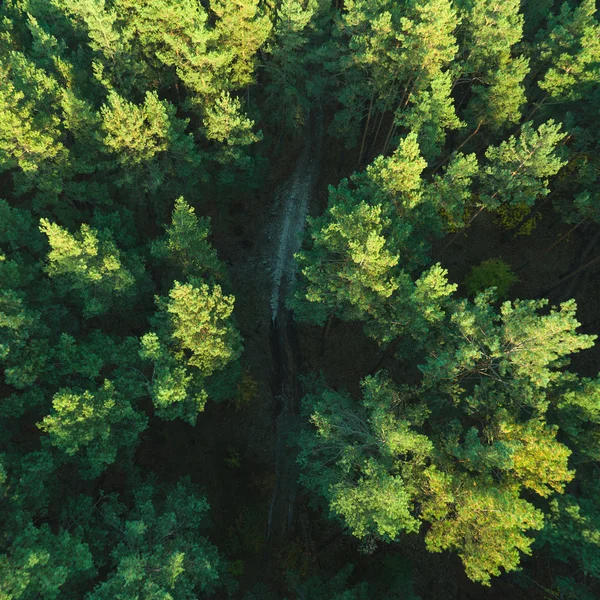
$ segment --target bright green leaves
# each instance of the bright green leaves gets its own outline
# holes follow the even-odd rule
[[[153,242],[151,251],[154,256],[165,259],[186,279],[185,283],[175,280],[167,297],[156,297],[158,312],[152,320],[154,330],[141,338],[140,357],[153,363],[153,375],[147,384],[158,415],[166,419],[182,418],[193,424],[196,420],[198,412],[202,411],[209,396],[218,400],[235,393],[239,367],[238,360],[242,351],[242,339],[233,322],[234,296],[224,294],[217,280],[223,279],[224,268],[207,239],[209,232],[209,220],[196,217],[195,210],[180,197],[175,203],[171,221],[164,236]]]
[[[583,378],[576,387],[570,389],[560,397],[556,404],[557,414],[555,418],[560,421],[562,430],[568,437],[570,446],[576,454],[578,462],[583,463],[592,462],[598,460],[600,455],[600,379]]]
[[[181,418],[193,424],[196,422],[197,414],[203,410],[207,399],[203,378],[198,374],[191,373],[180,361],[178,356],[171,352],[166,344],[161,341],[156,333],[147,333],[141,339],[141,346],[140,355],[142,359],[151,361],[153,365],[153,373],[149,388],[149,392],[154,404],[158,416],[166,420]]]
[[[106,467],[114,462],[118,451],[122,449],[131,452],[136,445],[139,434],[146,428],[147,420],[145,416],[138,412],[131,406],[130,401],[117,392],[111,382],[107,381],[95,392],[86,391],[79,393],[69,389],[61,389],[52,400],[53,411],[38,426],[48,434],[51,444],[60,449],[67,457],[81,455],[82,475],[92,478],[98,476]]]
[[[57,84],[41,72],[31,73],[37,81],[38,92],[46,91],[45,107],[40,111],[40,99],[27,88],[27,94],[16,86],[13,80],[18,78],[14,71],[22,57],[15,55],[10,57],[2,55],[0,59],[0,144],[0,172],[15,169],[15,184],[17,193],[22,194],[33,189],[39,189],[45,197],[53,197],[62,190],[62,178],[68,153],[61,139],[62,133],[59,128],[60,120],[56,115],[48,111],[48,103],[56,99],[44,89]]]
[[[596,336],[576,333],[576,329],[580,324],[575,317],[576,305],[574,299],[560,305],[559,310],[553,309],[548,314],[541,316],[536,314],[539,309],[546,305],[548,301],[515,301],[514,305],[505,302],[500,309],[504,325],[503,338],[505,352],[510,353],[509,360],[511,365],[520,376],[529,378],[535,385],[543,387],[555,379],[553,371],[568,364],[567,356],[593,346]]]
[[[299,438],[303,483],[324,498],[333,514],[342,520],[354,535],[392,541],[402,532],[418,531],[421,521],[431,524],[424,539],[430,551],[453,550],[462,558],[468,577],[489,585],[490,577],[518,567],[520,553],[529,553],[533,538],[527,534],[542,527],[544,513],[524,497],[527,492],[545,499],[563,491],[575,474],[568,466],[571,450],[562,440],[561,428],[570,435],[591,428],[587,421],[597,421],[595,413],[582,413],[594,404],[595,388],[590,381],[578,387],[574,376],[562,371],[570,354],[591,347],[596,336],[578,335],[574,301],[540,314],[546,301],[514,301],[495,307],[489,294],[478,295],[474,303],[448,300],[453,290],[447,283],[443,270],[438,265],[417,283],[410,324],[418,329],[419,317],[426,325],[421,336],[411,330],[429,356],[419,368],[424,376],[418,385],[397,385],[382,374],[362,380],[362,398],[356,403],[346,394],[326,390],[307,396],[304,403],[312,424]]]
[[[519,0],[510,0],[500,3],[489,0],[467,0],[459,2],[462,6],[461,14],[462,20],[461,32],[464,36],[464,43],[467,54],[465,61],[465,71],[469,73],[483,73],[490,72],[510,59],[510,49],[522,39],[523,16],[519,14],[520,4]]]
[[[500,315],[491,305],[489,296],[481,294],[477,297],[473,306],[465,300],[457,303],[451,315],[451,326],[444,332],[445,344],[442,351],[433,350],[432,355],[421,369],[425,375],[424,384],[436,386],[443,382],[451,383],[451,389],[460,394],[467,381],[477,384],[474,395],[466,398],[470,405],[484,407],[487,403],[484,390],[493,385],[501,384],[500,391],[520,404],[528,400],[536,402],[535,398],[519,389],[520,384],[542,389],[560,378],[560,373],[557,369],[568,364],[567,355],[592,347],[596,337],[577,333],[578,322],[575,317],[576,306],[573,300],[562,304],[558,310],[552,309],[549,314],[540,315],[538,311],[546,305],[547,301],[524,301],[506,302],[500,306]]]
[[[583,0],[574,7],[566,2],[562,3],[559,14],[550,16],[547,30],[542,37],[542,49],[541,58],[551,64],[539,86],[544,92],[557,101],[574,101],[590,98],[594,87],[600,79],[599,61],[600,57],[600,26],[595,18],[596,7],[594,0]]]
[[[447,0],[429,0],[425,3],[414,0],[409,2],[408,16],[400,19],[401,31],[396,37],[404,49],[404,58],[408,61],[404,67],[408,72],[415,91],[422,89],[436,77],[442,69],[452,61],[458,49],[454,35],[454,31],[458,24],[458,15],[452,3]]]
[[[236,362],[242,352],[241,337],[231,321],[234,298],[223,294],[220,285],[210,286],[193,279],[184,285],[176,281],[167,298],[156,298],[160,313],[157,316],[158,333],[148,333],[142,339],[141,357],[154,362],[154,373],[150,386],[150,391],[159,415],[168,419],[180,417],[194,424],[198,412],[203,409],[207,396],[205,380],[216,372]]]
[[[484,124],[492,130],[497,131],[511,124],[518,123],[521,118],[521,107],[526,103],[525,90],[523,81],[529,70],[529,61],[522,56],[513,57],[510,49],[521,40],[523,27],[523,16],[519,14],[520,4],[519,0],[510,0],[499,3],[492,0],[469,0],[463,3],[461,30],[464,36],[462,41],[464,60],[459,67],[465,74],[464,84],[468,82],[474,92],[474,96],[467,107],[466,114],[471,125],[478,128]]]
[[[398,257],[387,251],[383,229],[389,222],[382,214],[382,208],[361,203],[350,212],[347,205],[337,204],[331,208],[328,215],[330,222],[322,227],[314,237],[312,250],[299,254],[299,263],[307,283],[306,288],[301,293],[310,303],[317,303],[319,312],[313,314],[313,319],[319,318],[322,323],[326,315],[339,309],[350,318],[359,318],[364,313],[369,311],[372,304],[387,298],[398,288],[392,269],[398,262]]]
[[[497,147],[489,147],[485,154],[488,161],[481,176],[482,200],[486,207],[494,209],[503,204],[532,206],[538,198],[549,194],[548,178],[556,174],[565,163],[556,153],[556,147],[567,135],[560,132],[560,125],[550,121],[539,126],[536,132],[530,121],[524,124],[518,138],[512,136]]]
[[[436,178],[433,185],[421,180],[426,163],[420,154],[416,134],[409,134],[390,158],[378,157],[364,172],[353,175],[351,183],[344,179],[337,188],[330,188],[329,207],[322,217],[309,220],[310,244],[297,255],[301,273],[292,305],[299,318],[321,323],[334,314],[342,320],[363,322],[368,333],[380,342],[388,342],[411,330],[417,340],[427,333],[427,326],[416,307],[423,303],[423,316],[429,309],[432,315],[454,289],[445,282],[445,272],[436,266],[423,273],[418,284],[408,274],[427,261],[428,244],[425,235],[425,228],[430,233],[438,226],[441,233],[444,210],[443,201],[462,200],[470,183],[470,175],[475,169],[475,162],[465,158],[460,165],[453,162],[444,175]],[[424,308],[429,294],[430,308]]]
[[[332,511],[343,519],[353,535],[361,539],[373,533],[383,540],[393,540],[401,531],[413,532],[418,530],[419,521],[410,514],[410,496],[407,492],[402,477],[391,475],[375,461],[366,459],[361,468],[361,475],[357,481],[350,483],[345,482],[333,485],[330,492],[331,496],[330,507]]]
[[[84,224],[80,228],[79,233],[74,235],[58,225],[42,219],[40,223],[40,230],[47,235],[51,250],[48,256],[46,271],[56,282],[60,294],[64,296],[72,294],[82,304],[84,317],[89,318],[108,312],[118,302],[131,302],[135,294],[136,274],[140,273],[141,268],[137,261],[123,257],[113,241],[109,232],[100,232]]]
[[[466,110],[466,117],[473,127],[478,127],[485,124],[488,128],[495,132],[511,125],[519,123],[522,117],[521,112],[527,101],[523,82],[529,71],[529,61],[523,57],[518,57],[507,62],[498,70],[494,69],[486,77],[486,85],[473,85],[474,96]]]
[[[243,113],[240,100],[231,96],[229,93],[223,92],[214,102],[211,106],[206,109],[204,116],[204,131],[207,139],[219,142],[219,149],[215,155],[216,160],[222,163],[234,161],[241,166],[249,161],[248,157],[243,154],[242,149],[247,146],[262,139],[262,134],[253,132],[254,122]]]
[[[429,197],[429,201],[436,209],[441,218],[443,230],[447,232],[463,226],[466,213],[472,202],[472,195],[471,187],[474,177],[478,174],[479,166],[475,154],[464,155],[459,153],[454,154],[445,168],[442,175],[434,175],[425,192]]]
[[[257,0],[213,0],[210,4],[211,10],[216,16],[215,30],[218,36],[218,46],[227,49],[231,54],[228,70],[230,85],[236,89],[240,89],[252,83],[257,51],[262,47],[271,32],[272,26],[271,21],[262,11],[261,3]]]
[[[201,157],[196,149],[191,134],[184,133],[189,122],[176,118],[176,108],[166,101],[161,101],[156,93],[147,92],[143,105],[135,105],[120,97],[115,91],[108,96],[108,101],[101,109],[102,122],[100,135],[105,152],[112,156],[121,168],[121,175],[114,181],[118,185],[126,184],[133,189],[139,186],[149,192],[156,193],[159,187],[172,179],[183,180],[197,177]]]
[[[437,503],[437,499],[432,500],[434,514],[430,514],[429,502],[424,503],[423,518],[433,521],[432,526],[426,537],[426,543],[429,550],[436,552],[444,550],[455,550],[462,560],[467,576],[471,579],[489,585],[491,576],[499,576],[502,569],[510,571],[519,567],[520,553],[529,554],[533,540],[524,533],[528,531],[541,529],[543,521],[542,513],[525,500],[521,499],[515,491],[491,486],[489,482],[482,482],[478,485],[477,480],[466,481],[452,490],[452,500],[444,510]]]
[[[451,94],[452,82],[450,72],[439,73],[431,82],[430,88],[416,92],[413,102],[414,106],[405,113],[401,113],[398,117],[398,122],[410,131],[418,134],[420,147],[423,155],[427,160],[433,160],[441,154],[446,138],[446,130],[455,130],[465,126],[456,115]]]
[[[309,412],[313,430],[304,432],[300,440],[301,450],[298,459],[305,471],[301,478],[304,484],[323,495],[328,502],[330,510],[344,521],[354,535],[361,538],[373,535],[392,541],[401,531],[417,531],[419,523],[412,514],[411,504],[415,493],[414,483],[403,480],[402,473],[421,464],[432,448],[429,440],[412,429],[407,419],[408,414],[394,415],[391,409],[399,398],[386,381],[379,378],[367,378],[363,384],[366,411],[353,403],[347,395],[327,390],[316,396],[308,396],[304,402],[304,409]],[[410,416],[419,416],[411,411]]]
[[[183,351],[187,357],[187,364],[199,369],[204,376],[208,376],[239,357],[242,349],[240,335],[233,326],[230,319],[233,310],[234,298],[223,294],[220,286],[216,285],[211,288],[192,279],[190,283],[182,284],[176,282],[170,292],[168,300],[159,301],[159,309],[167,313],[171,329],[170,337],[178,351]]]
[[[340,25],[340,36],[348,36],[348,50],[343,49],[339,58],[344,84],[339,96],[344,108],[336,115],[335,127],[338,132],[345,135],[347,144],[353,146],[363,115],[367,115],[366,129],[375,119],[370,118],[375,114],[391,111],[395,117],[383,148],[385,153],[397,123],[418,129],[425,142],[423,149],[428,158],[439,154],[438,144],[444,141],[445,129],[459,127],[459,122],[454,113],[450,96],[449,76],[444,74],[444,69],[450,64],[458,49],[454,35],[458,22],[457,12],[449,0],[431,0],[427,2],[408,2],[404,7],[391,2],[346,2]]]

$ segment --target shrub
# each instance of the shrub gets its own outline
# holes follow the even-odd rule
[[[482,291],[491,287],[495,287],[499,299],[506,298],[509,290],[512,285],[519,280],[507,263],[500,259],[489,259],[472,268],[466,277],[464,283],[469,295],[473,296]]]

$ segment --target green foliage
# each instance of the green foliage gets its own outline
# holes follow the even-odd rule
[[[274,25],[272,42],[267,46],[268,58],[265,66],[268,72],[269,80],[264,89],[266,95],[265,106],[269,118],[276,122],[280,122],[283,128],[292,131],[304,124],[310,105],[306,87],[310,76],[308,72],[309,62],[311,58],[308,46],[310,29],[318,8],[318,2],[314,0],[283,0],[278,3]]]
[[[208,504],[189,480],[184,479],[171,488],[158,488],[150,482],[142,485],[133,491],[131,506],[124,505],[115,495],[108,496],[99,506],[103,528],[108,531],[111,562],[109,575],[89,595],[90,600],[101,600],[119,597],[129,600],[140,598],[171,598],[175,600],[193,600],[213,592],[217,585],[218,579],[225,566],[215,547],[205,538],[199,535],[199,530],[209,508]]]
[[[525,123],[518,138],[512,136],[497,147],[490,146],[485,153],[488,162],[480,177],[482,191],[481,200],[488,209],[495,209],[504,204],[533,206],[537,199],[548,194],[548,178],[556,174],[565,163],[556,153],[556,146],[565,138],[565,134],[560,132],[560,125],[551,121],[540,125],[536,132],[530,122]]]
[[[167,298],[156,297],[159,312],[155,321],[159,332],[145,334],[141,340],[142,348],[140,353],[142,358],[154,363],[154,372],[149,387],[158,414],[166,419],[182,418],[194,424],[199,411],[203,410],[207,397],[207,378],[238,360],[242,351],[241,336],[230,319],[233,309],[234,297],[223,295],[220,285],[210,286],[192,278],[189,283],[183,284],[176,281]],[[235,393],[235,380],[229,382],[232,388],[232,397]]]
[[[427,165],[420,155],[415,133],[410,134],[390,158],[379,157],[364,172],[353,175],[351,183],[344,179],[337,188],[330,188],[329,207],[321,217],[309,220],[310,243],[297,256],[301,273],[292,305],[299,319],[321,324],[333,315],[347,321],[362,321],[369,335],[381,342],[388,342],[403,334],[412,333],[417,340],[427,334],[429,316],[435,314],[455,288],[447,283],[445,271],[438,266],[431,267],[413,282],[409,273],[427,261],[428,242],[423,234],[423,224],[427,221],[429,231],[442,231],[442,216],[446,210],[457,210],[452,204],[463,199],[475,168],[474,160],[458,157],[441,176],[437,176],[431,184],[423,182],[421,174]]]
[[[471,268],[465,279],[465,284],[467,291],[470,296],[475,296],[477,293],[482,292],[491,287],[495,288],[495,293],[500,300],[506,298],[510,288],[518,279],[507,263],[500,259],[489,259]]]
[[[446,130],[455,130],[465,126],[456,115],[451,95],[452,81],[449,71],[438,75],[431,81],[430,89],[420,90],[415,94],[414,107],[406,113],[399,116],[398,121],[409,130],[419,135],[419,143],[423,156],[429,160],[437,158],[441,153],[446,137]]]
[[[195,147],[192,135],[184,133],[189,121],[176,118],[176,107],[166,101],[161,101],[155,92],[147,92],[143,106],[130,103],[112,90],[107,99],[107,103],[99,109],[102,119],[99,135],[103,149],[119,167],[119,175],[113,182],[118,186],[126,185],[135,194],[143,190],[152,193],[157,193],[161,186],[173,180],[186,181],[185,186],[191,186],[199,180],[201,155]]]
[[[466,75],[464,82],[472,86],[473,96],[465,110],[470,125],[477,127],[484,125],[495,131],[520,121],[522,107],[526,102],[525,89],[523,82],[529,70],[529,60],[523,56],[513,57],[512,48],[521,41],[524,21],[523,17],[519,12],[521,3],[517,0],[511,0],[499,3],[488,0],[470,0],[461,3],[462,31],[463,60],[459,67]]]
[[[157,257],[167,259],[172,264],[185,276],[201,277],[206,274],[219,277],[224,269],[219,262],[215,251],[207,240],[210,234],[210,221],[206,218],[197,218],[195,210],[181,197],[176,200],[172,215],[171,225],[166,228],[166,235],[152,243],[152,254]]]
[[[129,260],[130,268],[123,264],[121,253],[116,246],[109,232],[100,232],[84,224],[81,225],[79,233],[74,235],[58,225],[43,218],[40,222],[40,230],[47,235],[51,250],[48,255],[46,270],[49,276],[56,280],[59,293],[64,296],[72,294],[83,306],[83,314],[87,319],[107,312],[114,306],[115,302],[133,300],[136,290],[135,285],[136,281],[135,274],[140,274],[141,266],[134,260]]]
[[[521,555],[531,553],[536,583],[558,597],[593,598],[600,580],[597,461],[600,457],[600,378],[569,372],[569,355],[591,347],[595,337],[578,334],[573,301],[549,309],[545,301],[498,302],[515,280],[507,265],[495,259],[473,268],[465,283],[474,300],[458,299],[442,263],[462,259],[438,238],[471,224],[484,209],[496,213],[503,225],[534,225],[537,200],[552,194],[544,208],[574,226],[598,226],[600,31],[594,0],[521,2],[517,0],[344,0],[5,0],[0,6],[0,313],[0,596],[4,599],[193,599],[221,595],[217,588],[243,572],[241,596],[256,582],[250,567],[266,556],[280,596],[349,599],[414,597],[397,552],[375,553],[350,570],[352,545],[339,543],[322,570],[316,568],[321,536],[276,553],[274,539],[265,547],[265,512],[251,498],[217,500],[217,526],[227,530],[237,561],[230,570],[206,536],[207,501],[184,476],[191,467],[173,450],[220,434],[193,427],[207,401],[222,402],[207,427],[235,426],[241,438],[226,444],[229,456],[202,446],[193,451],[218,460],[200,471],[217,477],[229,465],[242,482],[263,480],[260,503],[275,493],[273,469],[255,472],[253,452],[241,459],[241,448],[270,448],[262,409],[242,427],[227,411],[249,405],[261,384],[241,368],[242,340],[234,318],[234,290],[241,293],[259,263],[238,261],[228,227],[264,213],[265,193],[248,196],[245,190],[262,182],[268,192],[288,170],[289,139],[305,125],[310,143],[327,148],[326,177],[358,171],[330,188],[327,209],[321,214],[314,203],[291,302],[298,320],[322,326],[334,319],[359,325],[382,347],[391,372],[363,377],[361,395],[314,385],[304,402],[308,423],[299,436],[302,481],[334,518],[369,551],[380,540],[393,545],[405,535],[421,536],[428,551],[457,553],[469,578],[487,584],[500,572],[518,569]],[[264,332],[263,314],[244,307],[243,325],[250,336]],[[336,343],[354,343],[352,327],[327,327]],[[356,389],[351,364],[336,366],[335,380]],[[231,281],[213,246],[210,213],[217,245],[236,268]],[[315,358],[309,330],[300,337],[309,364]],[[290,511],[291,517],[318,519],[317,513]],[[308,167],[317,180],[319,152]],[[188,424],[158,424],[155,417]],[[270,597],[265,585],[253,595]],[[549,563],[538,569],[537,552]],[[580,364],[593,369],[593,355]],[[146,477],[150,462],[157,479]]]
[[[93,393],[86,391],[80,394],[68,389],[61,389],[52,399],[53,412],[44,418],[39,425],[40,429],[48,433],[50,442],[68,456],[84,455],[81,460],[82,475],[91,478],[97,477],[107,466],[114,462],[118,451],[123,449],[131,453],[137,442],[139,435],[147,426],[147,420],[145,416],[136,412],[129,402],[118,393],[109,381],[105,381],[102,387]]]
[[[595,18],[596,8],[594,0],[583,0],[574,7],[567,2],[560,4],[559,15],[550,14],[546,31],[541,36],[541,59],[551,64],[538,86],[549,96],[556,101],[567,100],[572,101],[591,96],[593,87],[597,84],[600,75],[598,64],[600,53],[600,44],[599,40],[600,26]]]
[[[565,562],[572,561],[582,569],[585,575],[600,578],[600,562],[597,557],[600,544],[600,515],[597,505],[594,500],[598,487],[596,482],[585,490],[583,497],[577,498],[569,494],[551,501],[550,516],[541,537],[542,542],[548,544],[553,555],[558,561]]]
[[[521,494],[527,490],[543,498],[562,492],[575,473],[567,468],[571,450],[557,439],[559,426],[547,423],[547,412],[555,389],[574,380],[562,371],[569,354],[592,346],[595,336],[577,335],[573,301],[545,314],[538,313],[546,302],[524,301],[506,302],[496,311],[489,295],[478,295],[474,304],[457,300],[445,318],[437,323],[438,333],[424,345],[428,356],[420,368],[423,378],[419,385],[397,385],[382,374],[362,380],[362,399],[357,403],[346,394],[327,390],[305,397],[304,404],[312,425],[299,438],[303,483],[325,499],[330,510],[356,536],[395,541],[402,532],[416,532],[422,520],[431,524],[424,539],[430,551],[454,550],[461,557],[469,578],[489,585],[490,577],[518,567],[520,553],[529,554],[533,539],[526,534],[543,526],[543,513]]]
[[[0,554],[0,594],[3,599],[12,600],[32,600],[42,598],[50,600],[61,598],[76,598],[69,589],[77,580],[90,578],[94,573],[92,558],[87,545],[78,537],[63,530],[55,536],[46,523],[39,527],[29,524],[13,539],[8,554]]]
[[[177,282],[169,293],[169,301],[159,301],[159,309],[169,314],[170,338],[178,350],[186,353],[188,365],[198,368],[204,376],[209,376],[216,370],[221,369],[230,362],[237,359],[241,353],[241,337],[230,321],[234,300],[233,296],[224,296],[220,286],[211,287],[193,280],[185,285]]]

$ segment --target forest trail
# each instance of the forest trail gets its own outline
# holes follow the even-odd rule
[[[284,543],[294,524],[297,482],[299,474],[295,450],[289,447],[288,437],[298,417],[300,396],[300,385],[298,379],[300,356],[293,316],[285,306],[285,299],[291,290],[297,267],[294,256],[300,247],[311,198],[314,193],[320,167],[323,138],[323,115],[320,111],[311,117],[306,127],[304,147],[292,175],[277,192],[275,202],[280,213],[272,273],[271,304],[271,346],[274,368],[273,385],[275,444],[275,466],[276,484],[270,503],[266,533],[267,540],[265,560],[269,563],[274,551]]]

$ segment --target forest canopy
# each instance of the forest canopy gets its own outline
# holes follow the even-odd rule
[[[203,598],[330,600],[374,600],[500,597],[589,600],[600,596],[600,356],[597,343],[600,222],[600,27],[595,0],[3,0],[0,17],[0,600],[195,600]]]

